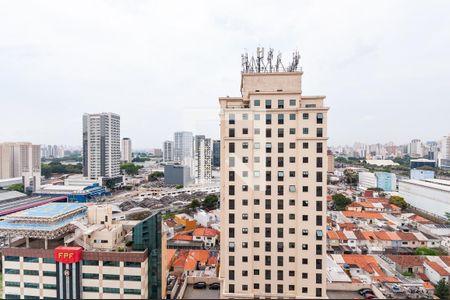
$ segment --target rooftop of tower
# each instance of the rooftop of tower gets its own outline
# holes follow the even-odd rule
[[[294,51],[292,57],[292,61],[285,67],[282,61],[281,57],[281,53],[279,51],[275,62],[273,62],[273,55],[274,51],[271,47],[267,52],[267,56],[265,59],[265,51],[264,47],[257,47],[256,57],[252,55],[250,59],[247,51],[241,55],[242,61],[242,73],[270,73],[293,72],[302,72],[301,67],[299,65],[300,55],[298,51]]]

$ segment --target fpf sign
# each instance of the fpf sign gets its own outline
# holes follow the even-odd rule
[[[67,247],[61,246],[54,249],[54,257],[55,261],[65,264],[69,264],[79,262],[82,258],[82,248],[80,247]]]

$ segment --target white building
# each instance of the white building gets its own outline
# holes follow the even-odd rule
[[[410,157],[415,158],[423,157],[424,148],[422,143],[420,139],[414,139],[410,142],[409,147],[409,153]]]
[[[195,148],[194,167],[194,171],[195,179],[197,184],[206,184],[211,182],[212,174],[212,140],[203,136],[195,136]]]
[[[214,210],[207,212],[203,210],[199,210],[195,213],[194,218],[200,226],[207,227],[217,227],[213,225],[215,225],[220,223],[220,211]]]
[[[166,140],[168,141],[164,141],[163,146],[163,161],[166,162],[173,162],[174,160],[174,142],[172,141]]]
[[[408,204],[431,213],[445,218],[445,213],[450,211],[450,181],[446,180],[433,179],[419,180],[410,179],[408,180],[401,180],[399,183],[399,194],[404,197]]]
[[[83,175],[88,178],[95,179],[99,177],[105,177],[112,178],[120,175],[120,115],[112,113],[100,113],[96,114],[83,114]]]
[[[429,179],[433,179],[435,175],[435,172],[430,170],[411,169],[410,172],[410,179],[423,180]]]
[[[182,131],[184,132],[174,132],[174,161],[192,167],[194,145],[193,142],[193,136],[192,132]]]
[[[359,181],[358,179],[359,185],[359,187],[362,189],[374,188],[377,187],[377,179],[374,173],[368,172],[359,172],[358,175]]]
[[[442,141],[441,142],[441,147],[439,155],[439,167],[446,169],[450,169],[450,134],[448,135],[443,137]]]
[[[132,162],[132,143],[130,138],[123,138],[122,140],[121,161],[128,163]]]

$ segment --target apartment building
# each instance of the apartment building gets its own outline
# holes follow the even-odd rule
[[[121,161],[128,163],[131,163],[132,161],[132,142],[130,138],[126,138],[126,137],[122,139],[121,148]]]
[[[120,161],[121,157],[120,142],[120,116],[113,113],[100,113],[96,114],[83,114],[83,175],[91,179],[97,179],[100,177],[114,178],[120,176]]]
[[[163,161],[166,162],[173,162],[174,160],[174,142],[172,141],[164,141],[163,146]]]
[[[241,97],[219,97],[221,112],[221,192],[221,298],[253,298],[257,297],[294,298],[325,298],[326,203],[327,141],[327,109],[324,105],[325,96],[303,96],[301,85],[303,72],[290,68],[286,71],[268,72],[243,70],[241,77]]]
[[[193,136],[192,132],[183,131],[181,132],[174,132],[174,161],[192,167],[193,156],[194,146],[193,140]]]
[[[212,176],[212,141],[210,138],[206,138],[202,135],[197,135],[195,138],[194,176],[197,184],[206,184],[211,182]]]

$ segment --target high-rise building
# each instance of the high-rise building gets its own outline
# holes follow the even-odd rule
[[[14,143],[0,143],[0,179],[23,177],[24,184],[25,188],[30,186],[30,178],[33,179],[34,190],[40,185],[41,165],[41,158],[40,145],[34,145],[28,142],[18,142]]]
[[[423,157],[423,145],[420,139],[414,139],[410,142],[409,147],[409,153],[410,157],[414,158],[418,158]]]
[[[448,135],[443,137],[440,144],[439,163],[439,167],[444,168],[442,169],[450,170],[450,134]]]
[[[214,140],[213,143],[213,159],[212,163],[213,167],[220,167],[220,140]]]
[[[97,179],[101,177],[111,178],[120,176],[120,116],[113,113],[100,113],[96,114],[83,114],[83,175],[91,179]]]
[[[132,143],[130,138],[123,138],[122,140],[121,157],[121,161],[129,163],[132,162]]]
[[[322,298],[326,297],[326,243],[326,211],[327,133],[327,109],[324,105],[324,96],[303,96],[301,87],[302,71],[296,71],[295,56],[294,61],[286,71],[267,71],[259,65],[244,69],[241,76],[241,97],[224,97],[219,99],[221,108],[221,141],[223,154],[221,158],[221,260],[220,277],[222,281],[221,298]]]
[[[201,184],[211,183],[212,173],[212,142],[210,138],[207,138],[203,135],[196,135],[195,138],[195,150],[194,165],[195,167],[194,172],[196,183]]]
[[[174,160],[174,142],[172,141],[168,141],[168,140],[163,142],[163,161],[166,162],[173,162]]]
[[[193,146],[194,148],[193,140],[193,136],[192,132],[181,131],[183,132],[175,132],[174,137],[174,161],[192,167],[193,157]]]

